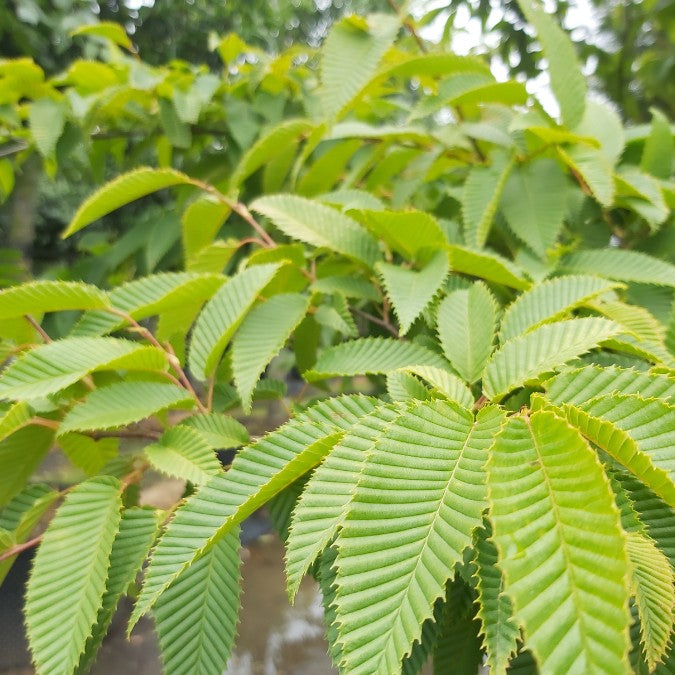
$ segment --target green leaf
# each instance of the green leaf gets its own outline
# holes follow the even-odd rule
[[[409,330],[414,322],[434,298],[447,276],[449,269],[448,257],[445,251],[437,251],[426,265],[419,271],[414,271],[401,266],[382,262],[377,263],[376,269],[382,279],[384,287],[398,319],[401,334],[405,335]]]
[[[249,435],[245,427],[239,422],[233,418],[222,415],[218,413],[205,413],[191,416],[181,423],[182,426],[186,426],[199,432],[210,445],[216,448],[223,448],[238,447],[249,442]]]
[[[393,406],[381,406],[356,424],[331,451],[322,464],[318,466],[310,478],[293,512],[286,547],[285,563],[289,598],[293,601],[303,577],[320,554],[330,543],[344,522],[347,506],[351,499],[365,460],[379,438],[400,415],[401,411]]]
[[[616,164],[622,154],[625,144],[625,135],[620,116],[610,104],[587,99],[583,118],[575,130],[578,134],[597,139],[602,152],[612,167]]]
[[[364,17],[350,16],[339,21],[333,25],[323,46],[321,57],[321,81],[320,98],[324,116],[329,119],[338,116],[368,83],[374,75],[383,55],[393,43],[400,26],[400,18],[389,15],[374,14]]]
[[[134,423],[168,408],[178,407],[185,408],[194,405],[194,399],[186,390],[173,384],[157,382],[129,381],[115,383],[92,391],[83,402],[76,404],[64,418],[59,428],[59,435],[72,431],[80,431],[108,429]]]
[[[317,247],[324,247],[352,258],[372,267],[379,255],[377,243],[373,237],[353,219],[337,210],[319,202],[293,195],[282,194],[260,197],[251,204],[250,208],[267,217],[286,235]]]
[[[89,476],[95,475],[111,460],[118,455],[118,439],[112,438],[104,438],[96,440],[84,435],[73,433],[66,433],[59,437],[58,442],[61,448],[72,464],[83,470]]]
[[[442,301],[438,308],[437,327],[440,343],[447,358],[463,379],[470,383],[478,380],[492,351],[496,330],[496,319],[497,305],[492,295],[485,285],[479,282],[473,284],[470,289],[453,291]]]
[[[596,347],[599,343],[610,338],[619,332],[619,328],[612,322],[596,318],[582,318],[542,325],[530,332],[510,340],[494,353],[488,362],[483,375],[483,388],[486,396],[491,399],[500,399],[507,393],[533,379]]]
[[[36,556],[27,588],[25,616],[29,643],[37,672],[71,673],[78,664],[102,603],[113,542],[119,526],[121,505],[120,483],[112,477],[97,477],[81,483],[68,494],[44,535]]]
[[[230,208],[210,195],[206,195],[195,200],[186,208],[181,217],[181,229],[183,246],[186,260],[190,260],[200,251],[211,243],[220,229],[230,212]]]
[[[180,425],[167,430],[157,442],[145,447],[144,453],[151,465],[157,470],[169,476],[187,480],[197,485],[207,482],[211,476],[222,473],[222,469],[213,448],[198,431],[184,426]]]
[[[668,180],[671,177],[674,145],[672,133],[667,119],[657,108],[651,108],[652,120],[649,134],[645,142],[640,165],[642,170],[656,177]]]
[[[609,301],[601,302],[597,301],[586,301],[586,306],[619,324],[625,328],[640,341],[657,344],[663,346],[665,335],[665,328],[648,310],[641,306],[631,305],[618,301]]]
[[[581,120],[584,113],[586,97],[586,83],[572,43],[568,36],[558,25],[555,19],[545,12],[537,0],[518,0],[519,5],[527,21],[534,27],[548,64],[548,72],[550,76],[552,90],[560,106],[563,123],[569,128],[574,128]]]
[[[491,281],[516,289],[525,290],[530,287],[531,283],[520,269],[510,261],[493,252],[485,250],[479,251],[456,245],[447,246],[452,271]]]
[[[660,225],[669,217],[670,211],[666,203],[661,186],[658,180],[633,167],[622,167],[614,175],[617,192],[616,202],[618,206],[622,206],[632,209],[644,218],[653,230],[657,230]]]
[[[109,302],[105,293],[92,285],[76,282],[50,281],[32,281],[0,291],[0,319],[8,319],[29,314],[37,315],[49,312],[83,309],[95,309],[109,306]]]
[[[464,226],[464,238],[469,245],[478,248],[482,248],[487,240],[495,213],[508,177],[514,165],[514,158],[501,153],[496,155],[493,165],[489,167],[475,166],[471,169],[464,185],[462,196],[462,215]]]
[[[124,28],[118,23],[110,21],[102,21],[94,24],[87,24],[79,26],[70,32],[70,36],[85,35],[91,35],[104,38],[111,41],[115,44],[133,52],[133,46],[130,39],[126,33]]]
[[[243,154],[230,179],[230,188],[237,188],[253,173],[276,157],[280,152],[290,144],[297,143],[299,139],[311,132],[315,126],[311,121],[303,119],[284,120],[272,128],[263,135]]]
[[[24,353],[5,370],[0,377],[0,398],[29,400],[43,397],[59,391],[80,380],[91,372],[106,370],[119,370],[162,371],[168,368],[166,353],[156,347],[136,342],[114,338],[97,338],[76,337],[66,338],[42,345]]]
[[[374,403],[365,397],[356,396],[330,399],[308,410],[299,417],[239,452],[225,476],[215,476],[207,483],[178,510],[154,552],[141,593],[129,623],[129,633],[141,616],[149,610],[164,591],[183,570],[212,547],[215,542],[256,509],[319,463],[339,439],[343,432],[375,408]]]
[[[115,309],[120,310],[137,320],[191,306],[198,307],[212,296],[225,280],[221,274],[204,274],[185,272],[177,273],[162,273],[141,278],[128,282],[110,291],[108,296],[109,302]],[[72,335],[104,335],[125,325],[125,320],[109,312],[87,312],[72,330]]]
[[[504,418],[499,408],[489,407],[482,410],[475,421],[472,414],[452,404],[436,401],[420,403],[393,423],[380,439],[367,460],[337,542],[337,622],[342,650],[344,669],[351,673],[388,673],[396,671],[416,640],[420,640],[423,621],[432,617],[435,600],[444,596],[446,581],[453,576],[453,567],[462,560],[463,551],[471,545],[473,530],[479,526],[485,504],[484,466],[488,450]],[[426,467],[425,472],[416,471],[421,463]]]
[[[280,263],[269,263],[250,267],[227,280],[204,307],[196,321],[192,333],[188,361],[193,375],[202,381],[213,374],[227,344],[264,287],[269,283],[281,267]]]
[[[558,148],[559,155],[570,168],[578,182],[585,184],[593,195],[602,206],[609,208],[612,204],[614,197],[614,186],[612,166],[603,152],[597,149],[578,145],[565,150]]]
[[[152,510],[144,508],[131,508],[123,511],[117,534],[112,545],[107,581],[92,633],[88,639],[76,673],[86,673],[92,664],[111,623],[120,599],[126,592],[129,586],[135,579],[154,541],[159,525],[157,514]]]
[[[273,357],[277,355],[307,311],[310,298],[304,294],[278,294],[251,310],[242,323],[233,340],[232,347],[232,369],[235,383],[245,412],[250,412],[253,391],[260,376]]]
[[[160,646],[164,673],[168,675],[198,673],[220,673],[224,671],[234,642],[238,620],[240,581],[239,528],[237,527],[215,543],[213,547],[180,574],[158,600],[153,613]]]
[[[673,628],[673,606],[675,602],[675,575],[665,556],[656,546],[652,540],[639,533],[627,533],[626,548],[632,569],[631,581],[632,591],[635,598],[640,620],[641,641],[650,671],[662,660],[668,649]]]
[[[559,235],[567,208],[568,187],[566,178],[555,159],[539,158],[522,165],[516,166],[510,174],[504,186],[501,198],[500,207],[509,226],[514,233],[539,256],[544,257],[548,249],[554,245]]]
[[[617,285],[592,276],[568,275],[544,281],[518,296],[515,301],[508,306],[503,316],[500,328],[500,342],[505,342],[543,324],[563,319],[571,311],[595,297],[614,289]]]
[[[520,635],[519,629],[514,619],[512,602],[505,593],[503,574],[498,565],[498,551],[492,539],[492,528],[489,521],[485,520],[482,528],[478,530],[475,542],[476,585],[478,593],[478,611],[477,615],[481,622],[484,648],[487,655],[487,663],[493,675],[504,675],[511,659],[515,656]]]
[[[615,367],[585,366],[587,367],[570,370],[560,374],[545,383],[548,398],[556,405],[568,404],[573,405],[582,404],[601,396],[612,394],[639,394],[644,398],[660,398],[670,402],[675,398],[675,378],[665,374],[641,372]]]
[[[331,377],[360,375],[365,374],[385,374],[389,372],[413,366],[432,366],[442,369],[447,368],[447,364],[441,356],[425,347],[416,344],[393,339],[381,338],[362,338],[343,343],[323,351],[313,369],[304,373],[304,378],[309,382]]]
[[[33,412],[29,405],[24,401],[20,401],[13,404],[4,414],[0,420],[0,441],[2,441],[15,432],[29,424],[33,416]]]
[[[376,302],[380,301],[381,297],[373,284],[365,279],[355,276],[341,276],[337,275],[320,278],[313,282],[311,288],[316,291],[328,294],[340,294],[347,298],[353,298],[370,300]]]
[[[466,408],[472,409],[474,405],[474,397],[464,381],[452,373],[447,370],[434,366],[413,366],[404,367],[405,372],[410,372],[420,377],[428,382],[436,390],[451,401],[454,401]]]
[[[66,238],[93,222],[113,211],[142,197],[168,187],[184,184],[191,184],[192,180],[186,175],[173,169],[157,169],[142,167],[119,176],[100,188],[84,201],[73,217],[62,236]]]
[[[64,130],[66,119],[66,111],[62,102],[49,98],[40,98],[29,105],[28,113],[31,135],[41,155],[45,158],[53,158],[57,142]]]
[[[626,672],[630,616],[627,604],[627,563],[623,533],[608,481],[595,454],[575,430],[551,412],[539,411],[527,418],[512,417],[496,440],[488,466],[490,516],[507,594],[513,602],[516,620],[524,627],[525,643],[533,653],[541,672]]]
[[[364,210],[357,211],[357,216],[374,235],[385,242],[394,251],[400,254],[407,260],[414,260],[422,249],[442,248],[446,243],[446,238],[438,222],[432,215],[422,211],[398,211]]]
[[[672,405],[658,399],[647,399],[635,394],[613,394],[606,396],[601,396],[579,406],[583,412],[591,417],[605,420],[629,436],[635,443],[639,452],[630,457],[637,469],[638,465],[642,472],[638,477],[671,506],[675,506],[675,411]],[[628,469],[637,474],[632,464],[628,465],[621,458],[617,457]],[[652,461],[646,462],[642,454]],[[613,450],[607,450],[611,455]]]
[[[190,125],[186,123],[180,118],[173,102],[165,98],[161,97],[158,101],[159,105],[159,118],[169,143],[176,148],[188,149],[192,142],[192,137]]]
[[[362,146],[362,141],[358,139],[349,139],[338,142],[318,157],[298,182],[295,190],[300,194],[309,197],[330,191],[344,173],[349,162],[355,154]]]
[[[386,391],[391,400],[395,402],[413,400],[425,400],[430,398],[430,391],[428,387],[420,381],[420,379],[414,375],[403,370],[389,372],[386,376]]]
[[[0,443],[0,506],[6,503],[24,488],[25,483],[35,471],[45,457],[53,442],[54,433],[51,429],[41,426],[30,426],[21,429],[12,434]]]

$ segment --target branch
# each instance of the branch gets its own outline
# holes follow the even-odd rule
[[[24,318],[38,333],[42,338],[45,343],[49,343],[53,341],[50,337],[33,316],[29,314],[25,314]]]
[[[388,321],[377,317],[355,307],[349,307],[352,311],[372,322],[383,327],[389,331],[395,338],[399,337],[398,331],[395,326]]]
[[[410,33],[415,40],[421,52],[426,54],[427,50],[426,45],[421,37],[417,32],[416,28],[409,17],[403,17],[401,14],[400,9],[394,0],[388,0],[388,3],[392,9],[401,19],[404,26]]]
[[[24,551],[37,546],[42,540],[42,534],[36,537],[25,542],[21,544],[16,545],[4,552],[0,553],[0,562],[19,554]]]

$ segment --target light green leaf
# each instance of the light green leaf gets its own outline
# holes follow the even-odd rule
[[[403,369],[416,375],[425,380],[440,393],[451,401],[454,401],[466,408],[472,409],[474,405],[474,397],[465,382],[455,375],[447,370],[433,366],[416,366],[412,365]]]
[[[612,248],[605,249],[593,249],[575,252],[563,258],[561,265],[565,270],[575,273],[590,274],[619,281],[629,281],[650,284],[675,287],[675,266],[664,260],[659,259],[642,252]]]
[[[362,147],[362,141],[358,139],[348,139],[339,142],[319,156],[297,183],[296,190],[299,194],[306,196],[315,196],[327,192],[333,188],[343,174],[349,162],[357,151]]]
[[[133,341],[114,338],[98,338],[74,337],[50,342],[25,352],[4,371],[0,377],[0,398],[29,400],[43,397],[59,391],[81,379],[91,372],[106,370],[119,370],[162,371],[168,368],[166,353],[156,347]]]
[[[198,308],[205,300],[209,299],[224,282],[224,277],[219,274],[202,274],[185,272],[162,273],[133,280],[115,288],[108,295],[109,303],[116,309],[124,312],[137,320],[193,305]],[[72,335],[104,335],[125,325],[125,320],[109,312],[97,312],[87,312],[72,330]]]
[[[615,110],[607,103],[587,99],[583,118],[575,130],[577,133],[597,139],[601,150],[612,166],[616,164],[623,151],[625,143],[625,135],[621,119]]]
[[[673,607],[675,603],[675,575],[664,554],[659,550],[651,539],[637,532],[627,533],[626,548],[632,569],[631,584],[640,620],[641,641],[650,671],[654,669],[658,663],[662,661],[668,649],[672,635],[673,625]]]
[[[212,548],[181,573],[157,601],[154,611],[155,624],[159,640],[164,672],[168,675],[188,675],[194,673],[223,673],[234,642],[238,620],[240,585],[239,527],[217,540]]]
[[[103,438],[98,440],[76,433],[67,433],[60,436],[58,440],[59,445],[72,464],[83,470],[89,476],[97,474],[108,462],[118,455],[118,439],[112,438]]]
[[[336,445],[311,476],[293,512],[286,547],[286,569],[288,594],[292,602],[303,577],[320,554],[330,543],[344,522],[347,506],[351,499],[365,461],[378,439],[400,415],[402,411],[393,406],[381,406],[356,424]]]
[[[364,17],[350,16],[339,21],[333,25],[322,48],[320,97],[324,116],[329,119],[338,116],[368,83],[375,73],[382,57],[393,42],[400,26],[400,18],[389,15],[374,14]]]
[[[414,322],[434,298],[447,276],[449,269],[448,257],[446,251],[437,251],[426,265],[419,271],[414,271],[401,266],[382,262],[377,263],[376,269],[382,279],[384,287],[398,319],[401,334],[405,335],[409,330]]]
[[[24,488],[26,481],[35,471],[46,455],[52,444],[54,435],[53,430],[42,426],[30,426],[21,429],[10,435],[0,443],[0,506],[6,503]]]
[[[546,13],[537,0],[518,0],[519,5],[527,21],[534,27],[548,64],[552,90],[560,106],[563,123],[569,128],[574,128],[581,120],[584,113],[586,97],[586,83],[572,43],[568,36],[558,25],[556,20]]]
[[[238,447],[249,442],[249,435],[245,427],[239,422],[233,418],[222,415],[218,413],[205,413],[191,416],[181,423],[183,427],[186,426],[199,432],[210,445],[216,448],[221,448]]]
[[[581,179],[601,205],[605,207],[611,207],[614,197],[614,186],[612,166],[601,150],[578,145],[565,150],[558,148],[559,155],[569,167],[577,180]]]
[[[671,213],[666,203],[661,186],[658,180],[634,167],[621,167],[615,175],[617,195],[616,199],[617,205],[629,207],[643,217],[654,231],[661,225]]]
[[[337,541],[336,618],[343,658],[343,668],[354,675],[396,672],[402,660],[421,636],[422,622],[432,617],[434,602],[445,594],[445,585],[466,548],[471,545],[473,530],[480,525],[486,497],[483,470],[489,448],[504,419],[503,413],[496,407],[483,408],[475,421],[471,412],[441,401],[419,403],[391,424],[380,439],[367,460]],[[415,470],[422,463],[426,468],[424,475]]]
[[[193,375],[203,381],[214,372],[228,342],[243,320],[246,313],[254,303],[262,289],[269,283],[281,267],[279,263],[269,263],[250,267],[232,277],[222,286],[205,306],[196,321],[192,333],[188,361]]]
[[[32,281],[0,291],[0,319],[8,319],[29,314],[37,315],[49,312],[83,309],[96,309],[108,306],[109,302],[105,293],[93,285],[77,282],[51,281]]]
[[[129,633],[141,616],[151,608],[161,594],[191,562],[205,553],[222,536],[253,511],[321,462],[342,434],[375,408],[373,400],[360,396],[329,399],[309,409],[297,418],[239,452],[225,476],[215,476],[207,483],[178,510],[154,552],[141,593],[129,623]]]
[[[446,239],[438,222],[432,215],[422,211],[404,211],[362,210],[355,214],[371,232],[407,260],[414,260],[423,248],[442,248],[446,243]]]
[[[144,196],[168,187],[184,184],[191,184],[191,180],[187,175],[170,168],[158,169],[142,167],[121,175],[106,184],[85,200],[75,214],[62,236],[66,238],[93,222],[113,211]]]
[[[198,252],[211,243],[230,212],[230,207],[208,195],[199,198],[194,201],[186,208],[181,217],[181,229],[183,246],[186,260],[192,259]]]
[[[33,412],[29,405],[24,401],[18,401],[9,408],[0,419],[0,441],[2,441],[15,432],[29,424],[33,416]]]
[[[563,219],[567,209],[567,179],[555,160],[544,158],[537,158],[523,165],[516,166],[511,172],[504,186],[500,206],[510,228],[522,241],[542,257],[546,256],[546,251],[555,244],[563,224]]]
[[[104,21],[93,24],[87,24],[79,26],[70,32],[70,36],[85,35],[91,35],[104,38],[130,51],[133,51],[133,46],[122,25],[118,23],[110,21]]]
[[[190,125],[185,122],[180,118],[173,102],[162,97],[158,99],[159,109],[159,119],[169,142],[173,147],[177,148],[188,149],[192,142],[192,135]]]
[[[589,366],[563,372],[545,383],[548,398],[556,405],[568,404],[573,405],[582,404],[601,396],[612,394],[638,394],[645,398],[660,398],[670,403],[675,396],[675,378],[665,374],[641,372],[617,367],[604,368],[597,366]]]
[[[302,374],[306,380],[311,381],[340,376],[351,376],[365,374],[381,374],[413,366],[432,366],[442,369],[447,368],[447,364],[441,356],[425,347],[412,343],[386,338],[362,338],[343,343],[323,351],[313,369]]]
[[[31,134],[36,145],[41,155],[46,159],[53,158],[57,142],[63,131],[66,120],[66,112],[64,104],[51,98],[40,98],[29,105],[28,115]]]
[[[304,294],[277,294],[251,310],[246,317],[234,337],[232,345],[232,369],[235,383],[245,412],[250,412],[253,391],[260,376],[273,357],[277,355],[307,311],[310,298]]]
[[[652,120],[649,134],[645,142],[640,165],[642,170],[658,178],[669,179],[672,173],[673,150],[674,146],[673,136],[667,118],[656,108],[650,109]]]
[[[302,137],[308,134],[314,129],[314,125],[311,121],[303,119],[290,119],[281,122],[262,135],[242,156],[230,179],[231,188],[238,188],[247,178],[264,165],[268,163],[290,144],[296,143]]]
[[[440,343],[447,358],[463,379],[470,383],[478,380],[492,351],[496,330],[496,320],[497,306],[493,296],[484,284],[477,282],[472,285],[470,289],[454,291],[443,300],[438,308],[437,327]]]
[[[537,377],[594,348],[601,342],[610,338],[618,333],[620,329],[614,323],[604,319],[594,318],[583,318],[543,325],[526,334],[510,340],[494,353],[487,364],[483,376],[483,389],[488,399],[500,399],[514,389]]]
[[[513,602],[516,620],[524,627],[525,643],[535,656],[540,672],[550,673],[599,671],[622,673],[627,672],[628,634],[630,616],[626,600],[628,593],[625,542],[609,483],[595,454],[574,429],[550,412],[534,412],[529,418],[512,417],[494,444],[488,466],[490,516],[507,594]]]
[[[197,485],[207,482],[211,476],[222,473],[222,469],[213,448],[198,431],[187,427],[182,424],[167,430],[157,442],[145,447],[144,453],[148,460],[155,469],[169,476],[187,480]]]
[[[562,319],[574,309],[595,297],[614,289],[617,285],[592,276],[568,275],[544,281],[518,296],[506,309],[500,327],[500,342],[505,342],[545,323]]]
[[[172,384],[157,382],[130,381],[115,383],[92,391],[83,402],[76,404],[64,418],[59,428],[59,435],[72,431],[81,431],[107,429],[130,424],[169,408],[177,407],[184,408],[194,406],[194,399],[185,389]]]
[[[379,255],[377,243],[367,231],[351,218],[335,209],[318,202],[294,195],[282,194],[260,197],[251,204],[251,209],[260,213],[269,218],[285,235],[318,247],[325,247],[331,250],[345,255],[372,267]]]
[[[505,593],[503,575],[498,565],[498,553],[492,538],[492,527],[487,519],[477,532],[475,543],[476,586],[478,593],[478,610],[477,615],[481,622],[484,648],[487,656],[487,664],[492,675],[505,675],[510,659],[515,656],[520,635],[519,629],[514,619],[512,602]]]
[[[665,334],[665,328],[646,308],[635,305],[631,305],[618,301],[609,301],[601,302],[596,300],[586,301],[585,305],[602,315],[612,320],[625,328],[640,341],[663,345]]]
[[[526,290],[531,286],[531,282],[527,279],[523,271],[510,261],[495,253],[486,250],[478,251],[458,245],[451,245],[447,248],[450,259],[451,270],[460,273],[469,275],[521,290]]]
[[[87,642],[76,673],[84,673],[88,672],[112,621],[120,599],[126,592],[129,586],[135,579],[154,541],[159,525],[157,514],[152,510],[145,508],[131,508],[123,511],[119,526],[119,530],[112,545],[108,575],[104,592],[92,633]]]
[[[404,370],[399,370],[387,373],[386,378],[386,391],[391,400],[395,402],[414,400],[425,400],[430,398],[430,390],[418,377]]]
[[[464,185],[462,196],[462,215],[464,226],[464,239],[471,246],[482,248],[486,243],[495,213],[508,177],[514,165],[514,158],[498,152],[495,157],[493,165],[489,167],[475,166],[471,169]]]
[[[37,671],[64,675],[72,672],[78,664],[102,603],[113,543],[119,526],[121,505],[120,483],[112,477],[97,477],[81,483],[68,494],[44,535],[36,556],[27,588],[25,616],[29,643]]]

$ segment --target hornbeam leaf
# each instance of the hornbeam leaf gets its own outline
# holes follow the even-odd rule
[[[119,529],[112,545],[107,581],[92,633],[87,642],[76,673],[87,673],[93,662],[111,623],[121,597],[126,593],[129,586],[135,579],[154,541],[159,525],[157,513],[148,508],[129,508],[122,513]]]
[[[286,571],[289,598],[293,601],[303,577],[322,551],[328,546],[343,523],[346,515],[346,508],[351,498],[366,458],[383,432],[399,417],[402,411],[394,406],[381,406],[358,423],[333,449],[325,460],[313,473],[299,499],[292,515],[286,547]]]
[[[75,337],[54,341],[37,347],[24,353],[5,370],[0,377],[0,398],[29,400],[43,397],[59,391],[80,380],[91,372],[106,370],[117,370],[162,371],[167,369],[168,365],[165,353],[156,347],[128,340],[113,338],[97,338]]]
[[[627,672],[630,616],[626,600],[628,568],[623,533],[608,481],[595,454],[578,433],[552,412],[538,411],[528,417],[511,417],[496,441],[488,465],[490,516],[494,530],[493,537],[499,553],[499,565],[504,572],[505,590],[513,602],[515,619],[524,627],[525,643],[533,653],[541,672]]]
[[[581,120],[584,113],[586,97],[586,81],[583,75],[572,43],[567,35],[550,15],[545,12],[537,0],[517,0],[527,21],[534,27],[548,63],[548,68],[551,80],[551,87],[560,107],[563,123],[572,130]]]
[[[450,400],[458,403],[467,409],[472,409],[475,401],[473,395],[465,382],[455,375],[446,370],[433,366],[410,366],[403,369],[404,371],[412,373],[420,377],[425,380],[444,396]]]
[[[238,447],[249,442],[249,434],[245,427],[239,422],[233,418],[217,413],[205,413],[191,416],[181,423],[181,425],[194,429],[199,432],[210,445],[216,448],[223,448]]]
[[[119,176],[100,188],[84,201],[75,214],[62,235],[64,239],[107,214],[135,200],[164,188],[182,184],[191,184],[192,180],[187,175],[173,169],[167,168],[161,169],[142,167]]]
[[[232,345],[232,369],[235,383],[245,412],[250,412],[253,391],[260,376],[273,357],[277,355],[306,313],[309,305],[310,296],[294,293],[277,294],[251,310],[245,318],[234,337]]]
[[[447,246],[452,271],[469,275],[521,290],[526,290],[531,286],[531,282],[527,279],[522,271],[515,264],[493,252],[485,250],[479,251],[456,245]]]
[[[215,542],[214,546],[180,574],[159,599],[153,611],[159,641],[164,671],[168,675],[188,675],[194,673],[223,673],[234,642],[238,620],[240,584],[239,526]]]
[[[243,320],[246,313],[254,303],[262,289],[269,283],[281,267],[280,263],[269,263],[250,267],[230,278],[205,305],[195,323],[192,333],[188,361],[193,375],[203,381],[214,372],[227,344]]]
[[[466,290],[458,290],[451,293],[438,306],[437,327],[440,343],[447,358],[462,378],[471,384],[479,379],[493,348],[496,329],[496,317],[497,309],[496,302],[487,287],[478,281]]]
[[[571,275],[560,277],[544,281],[518,296],[507,308],[502,319],[500,329],[500,342],[505,342],[542,324],[564,318],[567,313],[595,297],[616,288],[617,284],[592,276]]]
[[[572,405],[582,404],[601,396],[612,394],[639,394],[644,398],[660,398],[670,403],[675,396],[675,378],[662,373],[642,372],[616,367],[603,368],[599,366],[586,366],[561,373],[545,383],[548,398],[557,405],[567,404]]]
[[[487,663],[493,675],[505,675],[510,659],[515,656],[520,635],[519,629],[514,619],[512,602],[504,592],[504,582],[503,575],[498,565],[498,553],[495,545],[491,538],[493,529],[487,519],[478,531],[475,542],[475,560],[476,570],[475,575],[478,594],[478,617],[482,624],[483,646],[487,655]]]
[[[18,401],[9,408],[0,419],[0,442],[4,440],[9,436],[20,429],[29,424],[33,416],[33,412],[29,405],[24,401]]]
[[[75,405],[63,420],[59,428],[59,435],[72,431],[82,431],[108,429],[133,423],[171,407],[185,408],[194,405],[194,398],[183,388],[170,383],[133,381],[115,383],[92,391],[83,402]]]
[[[663,659],[668,649],[673,628],[673,607],[675,603],[675,575],[665,556],[648,537],[636,532],[628,532],[626,546],[632,569],[632,588],[636,601],[640,622],[641,641],[650,671]]]
[[[408,332],[413,323],[430,303],[442,285],[449,271],[448,255],[443,251],[437,251],[421,271],[415,271],[387,263],[380,262],[375,266],[382,279],[384,287],[399,321],[400,332],[403,336]]]
[[[369,398],[358,396],[336,398],[317,404],[295,419],[238,453],[231,467],[225,475],[213,477],[177,511],[153,554],[142,590],[129,622],[129,633],[138,619],[150,609],[165,590],[192,561],[204,554],[224,535],[249,514],[321,462],[343,433],[376,407]]]
[[[609,249],[592,249],[575,252],[562,259],[561,266],[568,272],[590,274],[619,281],[630,281],[642,283],[675,287],[675,266],[668,262],[638,251]]]
[[[477,166],[472,168],[464,184],[462,199],[462,214],[464,225],[465,241],[471,246],[482,248],[487,240],[492,222],[505,185],[514,164],[514,159],[500,153],[491,167]]]
[[[77,282],[51,281],[44,280],[30,282],[5,289],[0,291],[0,319],[8,319],[29,314],[38,315],[48,312],[84,309],[96,309],[106,307],[110,304],[106,294],[93,285]]]
[[[379,255],[377,242],[359,223],[339,211],[320,202],[289,194],[281,194],[260,197],[251,204],[251,209],[267,216],[285,235],[318,247],[324,247],[336,252],[343,254],[372,267]]]
[[[188,480],[197,485],[207,482],[211,476],[222,473],[222,468],[212,446],[208,444],[202,435],[196,430],[182,425],[169,428],[157,442],[145,447],[144,453],[154,468],[167,475],[178,478]]]
[[[103,476],[88,480],[75,487],[67,496],[44,535],[36,556],[27,588],[25,615],[29,644],[37,671],[65,675],[72,672],[78,664],[102,603],[113,543],[120,523],[121,489],[120,482],[111,477]]]
[[[567,361],[592,349],[600,343],[618,333],[620,329],[612,321],[596,318],[583,318],[543,325],[526,334],[510,340],[494,353],[488,362],[483,375],[483,388],[486,396],[491,399],[501,398],[509,392],[544,373],[562,365]]]
[[[452,577],[455,565],[462,560],[463,551],[471,545],[473,530],[480,525],[485,502],[484,466],[489,448],[504,419],[504,414],[496,406],[482,409],[475,420],[470,412],[450,403],[435,401],[419,403],[392,423],[377,443],[367,460],[337,541],[336,616],[344,669],[355,675],[395,672],[416,641],[420,641],[423,621],[432,617],[435,600],[444,596],[446,583]]]
[[[305,380],[311,381],[340,376],[351,376],[363,374],[385,374],[392,371],[415,366],[430,366],[447,370],[447,364],[442,357],[429,349],[416,344],[388,338],[362,338],[340,344],[323,351],[312,370],[304,373]]]

